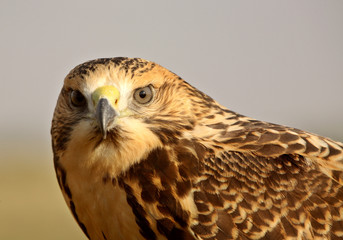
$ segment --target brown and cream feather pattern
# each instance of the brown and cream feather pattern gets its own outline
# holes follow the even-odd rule
[[[174,74],[157,64],[142,59],[115,58],[93,60],[77,66],[66,78],[56,107],[51,129],[55,168],[60,186],[66,201],[77,222],[89,239],[263,239],[343,239],[343,144],[320,136],[296,129],[255,120],[230,111]],[[114,86],[121,94],[115,101],[116,114],[106,129],[107,134],[105,138],[96,119],[96,104],[93,97],[96,90],[104,86]],[[148,86],[152,96],[150,102],[138,103],[136,93]],[[76,100],[71,100],[76,90],[80,94]]]

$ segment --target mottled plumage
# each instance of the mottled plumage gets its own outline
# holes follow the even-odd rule
[[[56,106],[51,129],[54,160],[58,181],[66,201],[77,222],[89,239],[220,239],[343,239],[343,143],[293,128],[255,120],[230,111],[174,74],[159,65],[142,59],[114,58],[89,61],[74,68],[66,78]]]

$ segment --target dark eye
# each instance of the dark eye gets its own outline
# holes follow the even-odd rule
[[[138,103],[143,104],[149,103],[152,100],[153,96],[153,91],[151,86],[150,85],[145,87],[137,89],[134,93],[134,98]]]
[[[73,106],[76,107],[81,107],[85,106],[86,102],[86,100],[82,93],[80,91],[76,90],[72,90],[70,96],[70,100]]]

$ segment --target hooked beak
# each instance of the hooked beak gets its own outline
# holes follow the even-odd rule
[[[108,126],[112,123],[114,119],[117,115],[116,112],[109,102],[107,98],[101,98],[98,102],[96,109],[96,118],[104,139],[106,139],[107,134],[107,130]]]
[[[98,88],[93,92],[92,97],[93,103],[96,109],[95,116],[104,139],[106,139],[108,128],[110,125],[114,120],[116,116],[119,116],[119,114],[116,110],[119,98],[119,91],[113,86],[103,86]]]

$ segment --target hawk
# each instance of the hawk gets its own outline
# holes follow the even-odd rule
[[[92,60],[75,67],[66,77],[58,99],[52,122],[51,133],[55,168],[59,185],[69,208],[85,235],[91,240],[130,239],[194,239],[198,240],[223,239],[343,239],[343,144],[302,130],[256,120],[236,113],[226,108],[173,73],[159,65],[142,59],[118,57]]]

